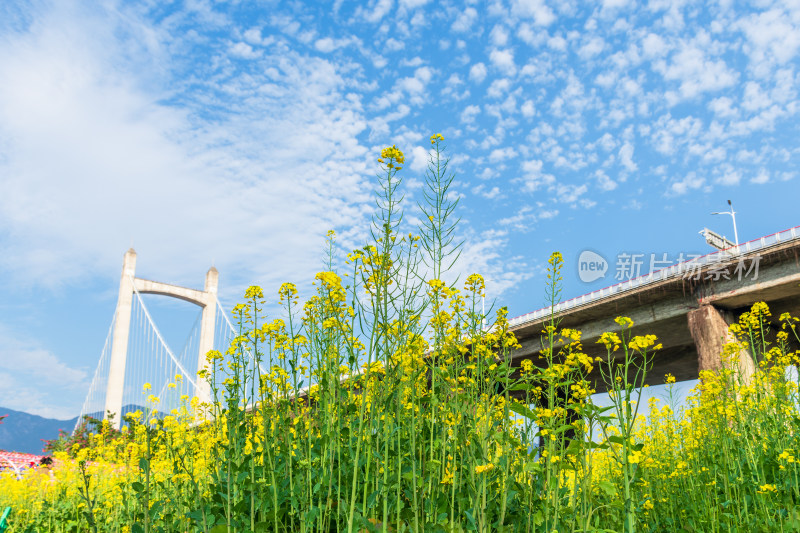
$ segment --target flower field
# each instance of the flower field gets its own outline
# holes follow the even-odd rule
[[[384,149],[370,244],[351,253],[338,269],[333,232],[328,236],[327,265],[314,279],[314,295],[301,305],[295,285],[283,284],[275,299],[284,308],[280,318],[265,317],[266,298],[261,288],[251,286],[233,312],[241,331],[227,353],[210,352],[203,375],[212,385],[213,401],[207,405],[185,396],[182,409],[159,413],[159,399],[144,391],[148,408],[128,417],[121,432],[102,422],[84,443],[55,452],[55,465],[31,470],[20,480],[9,474],[0,475],[0,508],[12,507],[9,532],[184,532],[427,531],[434,532],[699,531],[795,531],[800,529],[798,470],[798,384],[786,378],[785,367],[798,365],[796,317],[781,315],[779,331],[769,331],[770,310],[761,302],[730,328],[736,340],[725,345],[725,359],[733,361],[743,348],[758,362],[755,376],[741,376],[734,364],[718,373],[704,373],[683,409],[662,401],[641,405],[639,388],[659,347],[654,336],[630,336],[631,319],[609,317],[609,330],[600,339],[609,357],[592,359],[583,352],[580,331],[561,328],[556,314],[545,324],[541,357],[513,369],[505,359],[517,345],[501,307],[487,324],[482,311],[483,279],[474,274],[459,282],[445,281],[459,249],[455,236],[457,202],[448,194],[451,181],[441,135],[433,135],[420,226],[410,233],[404,223],[400,174],[405,158],[397,147]],[[546,292],[552,304],[559,301],[562,259],[558,252],[550,257]],[[611,397],[610,407],[596,406],[591,399],[597,370]]]

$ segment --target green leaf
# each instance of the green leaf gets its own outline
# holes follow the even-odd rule
[[[597,487],[601,489],[604,492],[610,497],[615,497],[617,492],[616,488],[610,481],[602,480],[597,483]]]
[[[163,507],[163,501],[159,500],[155,501],[149,511],[151,517],[157,517],[160,512],[162,507]]]
[[[567,425],[563,425],[554,431],[553,433],[558,434],[559,434],[566,431],[570,429],[575,429],[573,425],[571,424],[565,424]]]
[[[508,406],[510,410],[516,413],[529,419],[533,420],[537,419],[537,417],[530,408],[522,404],[515,402],[511,402]]]
[[[468,520],[471,526],[475,529],[476,529],[476,523],[474,518],[470,512],[469,510],[465,510],[464,513]]]

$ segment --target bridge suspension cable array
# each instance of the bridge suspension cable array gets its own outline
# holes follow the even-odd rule
[[[89,390],[81,410],[76,430],[87,415],[99,419],[111,417],[112,426],[119,428],[126,414],[155,408],[162,415],[169,414],[194,397],[205,403],[211,399],[211,385],[198,377],[198,371],[204,366],[207,352],[214,348],[224,354],[238,332],[217,299],[217,270],[212,267],[206,275],[205,290],[201,291],[142,279],[135,277],[136,252],[131,249],[125,255],[118,302]],[[173,350],[157,327],[142,297],[143,294],[158,294],[187,301],[197,305],[201,308],[180,352]],[[247,353],[250,364],[254,364],[253,354]]]
[[[198,349],[201,311],[199,312],[181,350],[175,353],[165,340],[155,323],[140,293],[136,291],[133,301],[125,372],[122,407],[121,413],[115,413],[115,420],[119,420],[129,413],[148,407],[148,397],[152,395],[158,398],[158,403],[149,407],[155,407],[161,414],[168,414],[197,393],[198,385]],[[102,420],[105,415],[106,396],[114,325],[112,320],[89,390],[82,408],[76,429],[86,415]],[[223,353],[238,333],[221,306],[217,301],[218,311],[215,326],[215,339],[214,348]]]

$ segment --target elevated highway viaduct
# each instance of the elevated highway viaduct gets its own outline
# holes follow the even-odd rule
[[[651,385],[664,383],[665,374],[672,373],[678,381],[697,379],[700,370],[720,369],[722,345],[730,338],[726,327],[758,301],[766,302],[772,312],[771,320],[773,331],[779,327],[778,316],[785,311],[800,317],[800,226],[793,228],[685,262],[563,302],[555,308],[560,320],[560,328],[568,327],[582,331],[583,352],[595,357],[607,357],[606,347],[596,342],[604,331],[620,331],[613,319],[618,316],[629,316],[634,322],[631,335],[655,334],[663,347],[654,356],[653,365],[644,382]],[[511,320],[509,325],[522,347],[511,354],[513,366],[518,367],[525,358],[541,366],[542,332],[550,314],[550,308],[544,308]],[[753,371],[752,358],[744,351],[740,356],[740,369],[746,374]],[[598,392],[606,391],[596,367],[589,378]]]

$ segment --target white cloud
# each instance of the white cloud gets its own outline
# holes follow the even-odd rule
[[[613,180],[602,170],[598,169],[594,174],[598,182],[598,186],[605,191],[609,191],[613,190],[617,188],[617,183]]]
[[[394,7],[394,0],[372,0],[367,7],[362,7],[360,5],[356,11],[356,17],[365,19],[370,22],[379,22]]]
[[[597,55],[603,51],[605,47],[605,41],[600,37],[594,36],[579,48],[577,53],[582,59],[587,60]]]
[[[477,83],[481,83],[485,79],[487,75],[487,69],[484,64],[479,62],[475,64],[470,68],[469,75],[469,79]]]
[[[763,91],[758,83],[750,81],[745,84],[744,95],[742,102],[742,107],[748,111],[756,111],[770,106],[772,102],[769,96]]]
[[[456,18],[452,26],[452,30],[459,33],[463,33],[470,30],[477,19],[478,15],[477,11],[472,7],[468,7],[460,12]]]
[[[588,186],[585,184],[578,185],[574,184],[564,184],[558,183],[555,188],[556,196],[560,202],[570,204],[576,204],[588,190]]]
[[[261,29],[255,27],[249,29],[244,32],[243,36],[246,41],[251,44],[258,45],[262,44],[262,38]]]
[[[619,154],[620,164],[627,170],[631,172],[635,172],[638,168],[638,167],[632,158],[634,151],[634,146],[629,142],[625,142],[619,151],[618,156]]]
[[[617,145],[617,143],[613,136],[607,132],[596,142],[607,152],[609,152],[614,149]]]
[[[737,111],[734,107],[734,102],[731,98],[722,96],[714,99],[707,105],[711,111],[721,118],[728,118],[736,115]]]
[[[317,50],[323,53],[329,53],[352,44],[357,44],[358,40],[354,38],[350,38],[334,39],[329,37],[325,37],[317,40],[314,45]]]
[[[535,31],[530,24],[525,22],[520,24],[517,30],[517,36],[525,43],[532,46],[538,46],[545,42],[547,36],[547,32],[543,30],[541,31]]]
[[[750,68],[759,76],[765,76],[771,71],[774,65],[783,65],[793,60],[800,49],[800,18],[789,16],[781,9],[772,9],[759,13],[750,15],[744,18],[739,22],[739,26],[745,34],[748,40],[746,48],[750,58]]]
[[[498,221],[498,225],[503,226],[509,226],[519,231],[525,232],[531,230],[533,224],[536,220],[536,217],[531,206],[526,205],[519,209],[513,216],[502,218]]]
[[[401,90],[406,92],[411,98],[412,102],[421,104],[423,95],[433,75],[433,71],[430,67],[424,66],[415,70],[413,77],[408,77],[398,80],[396,85]]]
[[[527,118],[533,117],[535,115],[536,111],[534,103],[530,100],[526,100],[520,108],[520,113]]]
[[[511,82],[506,78],[501,78],[493,81],[487,90],[487,94],[490,98],[499,99],[509,90],[511,86]]]
[[[556,17],[551,8],[547,6],[545,0],[512,0],[511,4],[513,12],[519,16],[533,18],[535,25],[546,26],[551,24],[555,21]]]
[[[555,218],[559,213],[559,209],[545,209],[541,208],[541,204],[539,204],[540,209],[536,214],[538,219],[542,220]]]
[[[480,107],[476,105],[469,105],[461,112],[461,122],[468,124],[473,123],[476,117],[480,112]]]
[[[261,56],[261,52],[253,49],[249,44],[242,42],[238,42],[230,47],[230,52],[233,56],[245,59],[255,59]]]
[[[558,35],[554,35],[554,36],[548,39],[547,43],[548,47],[555,50],[562,51],[566,51],[568,44],[567,40],[562,37],[563,36]]]
[[[773,77],[775,83],[774,87],[770,90],[770,97],[777,102],[784,104],[797,98],[797,88],[800,84],[797,82],[800,78],[796,78],[794,71],[790,68],[786,68],[776,71]]]
[[[670,155],[674,153],[678,146],[685,145],[691,140],[697,137],[702,132],[702,121],[696,117],[690,116],[684,117],[680,119],[675,119],[668,115],[664,115],[657,120],[653,130],[653,140],[656,150],[663,154]]]
[[[523,190],[527,192],[534,192],[540,188],[552,186],[555,182],[555,177],[550,174],[542,173],[543,165],[543,160],[527,160],[522,163],[521,168],[523,173],[521,179],[523,186]]]
[[[523,281],[532,277],[532,270],[523,257],[510,255],[506,249],[508,242],[505,231],[492,229],[481,233],[469,232],[463,236],[465,244],[454,268],[456,272],[465,273],[482,272],[486,286],[486,299],[487,305],[496,298],[500,298],[505,292],[517,286]]]
[[[37,376],[46,380],[53,384],[58,384],[65,388],[79,387],[88,388],[88,373],[84,370],[69,367],[50,351],[42,347],[37,341],[30,339],[21,340],[18,333],[15,333],[5,326],[0,326],[0,343],[3,355],[0,359],[0,370],[16,373],[28,376]]]
[[[730,70],[722,59],[716,60],[707,59],[705,53],[699,48],[692,46],[685,46],[673,56],[670,64],[660,61],[655,65],[655,69],[663,74],[664,78],[669,81],[680,81],[680,93],[683,98],[693,98],[699,94],[705,92],[714,91],[731,86],[738,80],[738,76],[735,72]]]
[[[405,48],[405,43],[397,39],[391,37],[385,41],[384,47],[388,50],[393,51],[397,51],[401,50]]]
[[[660,57],[667,54],[669,52],[666,41],[659,35],[652,33],[648,33],[642,41],[642,48],[646,57],[653,58]]]
[[[380,55],[373,55],[371,59],[374,66],[378,69],[382,69],[388,64],[388,60],[384,57]]]
[[[328,37],[322,38],[316,41],[315,46],[316,49],[324,53],[328,53],[333,51],[341,46],[341,42]]]
[[[428,153],[426,149],[420,146],[414,146],[406,155],[407,165],[412,170],[418,173],[424,172],[427,166],[428,158]]]
[[[730,186],[738,185],[740,182],[742,177],[740,172],[731,168],[727,168],[716,180],[716,182],[723,185]]]
[[[504,197],[501,190],[499,186],[494,186],[487,190],[486,186],[482,183],[472,189],[473,194],[477,194],[487,199],[495,199],[499,198]]]
[[[77,416],[85,392],[90,386],[90,376],[87,370],[70,367],[52,352],[41,345],[37,340],[21,337],[19,331],[15,331],[4,325],[0,325],[0,379],[4,384],[3,406],[41,416],[65,419]]]
[[[508,75],[513,75],[516,71],[516,66],[514,62],[514,58],[513,51],[509,49],[499,50],[494,48],[490,53],[490,60],[499,70]]]
[[[400,63],[402,66],[415,68],[423,65],[425,62],[421,57],[417,56],[411,58],[406,58],[402,59]]]
[[[489,155],[489,160],[495,163],[507,160],[516,157],[517,153],[513,147],[507,146],[508,147],[494,149]]]
[[[674,181],[670,184],[669,193],[672,195],[683,195],[690,191],[699,189],[705,185],[705,179],[701,177],[697,176],[695,172],[690,172],[684,177]]]
[[[764,184],[770,182],[770,176],[769,172],[765,169],[761,168],[756,176],[751,179],[751,183],[758,184]]]
[[[501,47],[506,46],[508,42],[509,36],[507,29],[503,25],[498,24],[493,27],[490,33],[490,40],[493,46],[497,47]]]
[[[407,9],[414,9],[422,6],[428,3],[430,0],[399,0],[399,4],[403,7]]]

